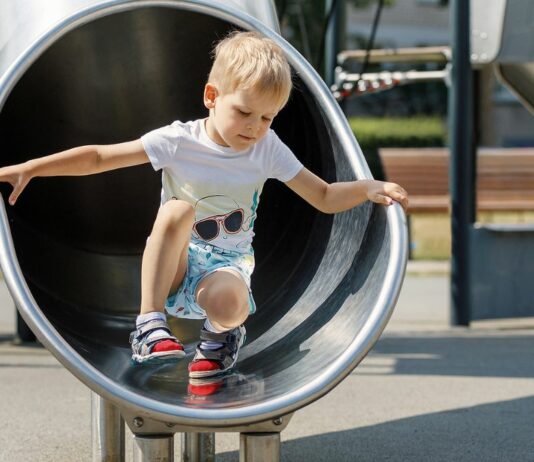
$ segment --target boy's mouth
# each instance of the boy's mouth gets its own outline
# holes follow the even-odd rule
[[[251,141],[255,139],[252,137],[250,137],[243,135],[240,134],[239,137],[246,141]]]

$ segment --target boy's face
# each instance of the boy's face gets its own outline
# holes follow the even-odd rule
[[[236,90],[231,93],[221,94],[214,85],[208,83],[205,88],[204,97],[204,104],[211,111],[206,126],[208,136],[219,145],[230,147],[237,151],[246,150],[265,136],[274,118],[281,109],[269,94],[263,94],[249,90]]]

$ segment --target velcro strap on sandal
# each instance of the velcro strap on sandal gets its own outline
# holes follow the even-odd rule
[[[135,338],[139,340],[146,337],[147,335],[156,330],[163,329],[168,335],[172,334],[166,322],[162,320],[152,320],[143,324],[130,334],[130,342],[131,344]]]
[[[218,361],[223,361],[231,352],[227,347],[223,347],[216,350],[203,349],[197,348],[197,354],[194,359],[202,359]]]
[[[200,333],[200,339],[206,341],[210,341],[227,344],[228,343],[233,343],[237,340],[235,334],[229,333],[232,331],[219,333],[211,332],[203,328]]]
[[[148,342],[147,340],[145,345],[149,346],[160,341],[161,340],[174,340],[178,342],[178,340],[173,336],[167,333],[158,333],[153,335]]]

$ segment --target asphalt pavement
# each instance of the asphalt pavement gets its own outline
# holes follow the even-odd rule
[[[372,351],[356,370],[328,395],[296,413],[288,427],[282,434],[282,461],[453,461],[457,462],[504,461],[534,461],[534,319],[477,322],[468,328],[449,327],[449,284],[446,264],[412,263],[410,267],[396,310],[386,330]],[[4,284],[0,282],[0,388],[1,404],[0,461],[13,462],[91,461],[90,391],[38,345],[14,345],[15,319],[13,305]],[[217,434],[217,462],[238,461],[238,434]],[[132,460],[132,436],[127,428],[127,462]],[[180,460],[180,437],[175,438],[176,461]]]

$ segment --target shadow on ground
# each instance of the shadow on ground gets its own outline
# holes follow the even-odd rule
[[[534,396],[525,398],[488,404],[417,416],[371,426],[307,437],[282,442],[282,461],[293,462],[329,462],[424,461],[439,462],[443,461],[466,462],[534,461],[534,441],[531,432],[534,427]],[[238,460],[238,451],[217,454],[217,462],[234,462]]]
[[[455,376],[490,377],[534,378],[534,357],[532,352],[534,345],[534,335],[499,335],[501,334],[478,336],[470,332],[460,335],[452,333],[415,333],[409,336],[405,333],[400,336],[389,336],[382,337],[362,364],[352,374],[363,373],[377,375],[391,374],[404,375],[432,375]],[[370,365],[375,360],[383,358],[391,359],[392,366],[385,371],[372,373],[372,367],[366,368],[366,360]]]

